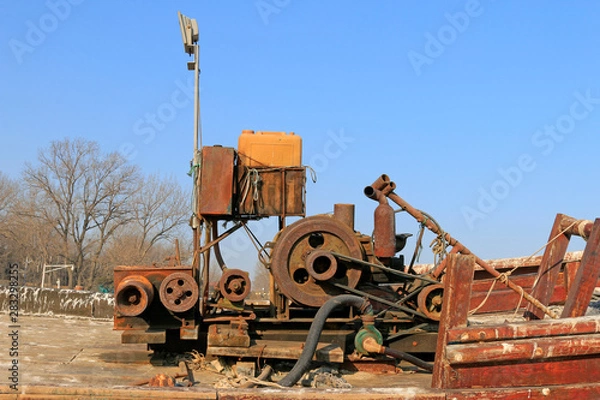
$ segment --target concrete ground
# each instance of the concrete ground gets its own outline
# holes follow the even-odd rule
[[[0,376],[0,393],[9,394],[10,377],[13,360],[18,360],[18,379],[19,389],[38,386],[57,386],[73,388],[124,388],[131,387],[158,374],[174,375],[182,371],[176,366],[156,366],[149,363],[151,352],[147,351],[145,345],[124,345],[120,343],[120,332],[112,330],[112,321],[70,317],[20,316],[18,320],[18,328],[10,328],[9,315],[0,315],[3,327],[0,338],[0,370],[6,376]],[[344,373],[342,378],[354,388],[403,388],[412,387],[429,388],[431,383],[431,375],[427,373],[413,373],[409,372],[377,374],[362,372]],[[194,378],[199,383],[196,387],[213,388],[215,384],[225,382],[225,376],[214,371],[205,370],[194,372]],[[11,346],[18,345],[18,356],[11,355]],[[9,336],[14,330],[18,330],[18,335],[13,338]]]

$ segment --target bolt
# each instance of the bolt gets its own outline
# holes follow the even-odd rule
[[[128,300],[129,304],[134,304],[138,302],[139,301],[139,297],[138,294],[132,294],[128,297],[127,302]]]

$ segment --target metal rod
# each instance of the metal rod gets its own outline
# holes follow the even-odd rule
[[[329,284],[349,292],[357,295],[362,296],[375,301],[403,311],[407,313],[427,319],[430,319],[420,312],[406,307],[400,306],[395,303],[371,294],[355,289],[349,287],[338,283],[332,282],[326,282]]]
[[[194,96],[195,101],[194,104],[194,144],[195,158],[198,151],[198,149],[202,148],[202,132],[201,121],[200,106],[199,85],[200,67],[199,69],[200,59],[200,47],[197,43],[194,47],[194,79],[195,77]]]
[[[203,253],[208,250],[215,244],[219,242],[227,237],[241,227],[243,225],[240,223],[238,223],[226,231],[218,237],[215,239],[206,244],[201,248],[197,251],[200,253]]]
[[[418,295],[425,286],[416,289],[412,292],[408,294],[404,297],[399,300],[395,303],[397,305],[401,305],[415,296]],[[384,314],[386,314],[384,313],[390,310],[388,309],[384,309],[386,310],[383,310],[377,314],[378,317]]]
[[[395,193],[392,192],[388,194],[389,199],[405,210],[419,222],[425,225],[431,231],[436,234],[441,234],[439,228],[428,218],[420,211],[416,209]],[[457,248],[457,252],[466,255],[474,255],[476,263],[482,267],[494,277],[499,278],[503,275],[486,262],[474,254],[466,247],[450,235],[444,232],[444,238],[449,245]],[[512,282],[506,274],[501,281],[510,289],[523,296],[523,298],[552,318],[556,318],[556,314],[538,300],[525,291],[522,287]]]
[[[331,254],[340,259],[343,260],[363,265],[380,269],[385,272],[399,276],[404,278],[413,280],[414,279],[421,280],[430,283],[435,284],[439,284],[440,282],[436,280],[423,276],[410,274],[395,270],[391,268],[381,265],[368,262],[358,259],[341,254],[334,252],[330,252]]]
[[[400,331],[394,334],[387,337],[386,340],[387,344],[392,342],[396,339],[402,336],[408,335],[416,333],[429,325],[429,323],[423,323],[409,329],[403,330]]]

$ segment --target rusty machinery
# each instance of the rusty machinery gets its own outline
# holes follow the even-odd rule
[[[244,155],[232,148],[213,146],[202,148],[197,216],[201,222],[195,231],[194,263],[190,266],[152,266],[116,267],[115,272],[115,328],[124,330],[122,337],[125,343],[144,342],[157,350],[185,343],[215,356],[296,358],[318,310],[330,299],[349,294],[368,300],[374,310],[369,318],[360,318],[353,307],[339,308],[330,315],[320,341],[334,344],[335,350],[321,357],[328,360],[358,359],[373,355],[373,341],[394,351],[432,352],[443,299],[442,277],[446,258],[442,257],[429,270],[418,274],[400,253],[408,235],[395,233],[396,212],[388,202],[395,203],[436,234],[442,250],[471,254],[467,248],[447,233],[427,214],[414,208],[394,192],[395,185],[386,174],[364,188],[364,194],[377,202],[374,213],[374,231],[372,237],[354,230],[354,204],[334,204],[334,213],[305,217],[305,166],[248,166]],[[270,272],[271,286],[268,301],[249,301],[252,285],[249,272],[227,266],[221,254],[220,243],[238,229],[247,231],[250,239],[257,244],[261,261]],[[248,221],[277,216],[282,227],[272,242],[261,245],[248,227]],[[213,289],[208,282],[211,254],[223,274]],[[493,278],[502,275],[492,266],[477,257],[479,268]],[[526,292],[523,297],[545,313],[550,310]],[[520,293],[520,286],[507,278],[505,286]],[[288,226],[284,226],[289,215],[302,217]],[[252,197],[247,196],[245,187],[251,180],[257,183],[250,189]],[[218,228],[225,221],[232,226],[220,233]],[[355,341],[362,333],[369,341]]]
[[[154,349],[197,348],[211,355],[239,357],[298,358],[315,317],[322,306],[338,296],[353,296],[368,300],[370,311],[362,316],[353,299],[347,306],[333,307],[323,323],[320,341],[331,346],[316,346],[318,359],[341,362],[346,359],[378,358],[377,353],[395,354],[401,351],[434,352],[435,336],[443,302],[443,279],[447,252],[472,254],[467,248],[443,230],[431,216],[413,207],[395,193],[396,186],[387,175],[382,175],[364,189],[364,194],[377,203],[374,212],[374,230],[372,235],[362,234],[354,229],[354,204],[335,204],[333,214],[305,216],[306,167],[301,164],[301,139],[297,135],[274,132],[243,131],[237,148],[214,146],[194,147],[194,209],[191,223],[194,235],[194,256],[190,266],[123,266],[115,268],[115,329],[122,330],[123,343],[147,343]],[[241,228],[258,249],[258,258],[269,271],[271,280],[268,302],[249,301],[252,285],[249,272],[227,266],[221,254],[220,243]],[[408,263],[400,253],[410,235],[396,232],[396,213],[404,210],[436,235],[436,262],[428,270],[415,272],[414,257]],[[271,243],[261,244],[248,226],[248,221],[277,217],[281,228]],[[503,284],[544,313],[551,314],[549,309],[506,275]],[[494,265],[477,258],[479,269],[492,278],[501,278],[502,274]],[[211,255],[223,273],[215,288],[210,288]],[[287,227],[285,222],[289,216],[301,217]],[[217,228],[225,222],[231,226],[222,233]],[[187,52],[195,55],[193,48],[186,47]],[[389,202],[400,207],[396,211]],[[574,220],[573,225],[585,223]]]

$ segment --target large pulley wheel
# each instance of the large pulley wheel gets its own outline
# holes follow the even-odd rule
[[[199,294],[199,289],[197,284],[192,276],[188,274],[180,272],[175,272],[166,277],[161,284],[159,291],[160,300],[167,309],[174,312],[185,312],[192,308],[198,300]]]
[[[334,259],[330,252],[337,253],[363,260],[363,254],[361,245],[353,231],[343,223],[331,217],[322,215],[305,218],[285,228],[278,236],[271,255],[271,271],[280,291],[286,296],[299,304],[318,308],[333,296],[344,292],[331,284],[336,283],[352,288],[356,287],[361,277],[361,267]]]
[[[422,289],[417,298],[418,309],[429,318],[435,321],[440,321],[441,316],[444,286],[440,284],[433,284]]]

